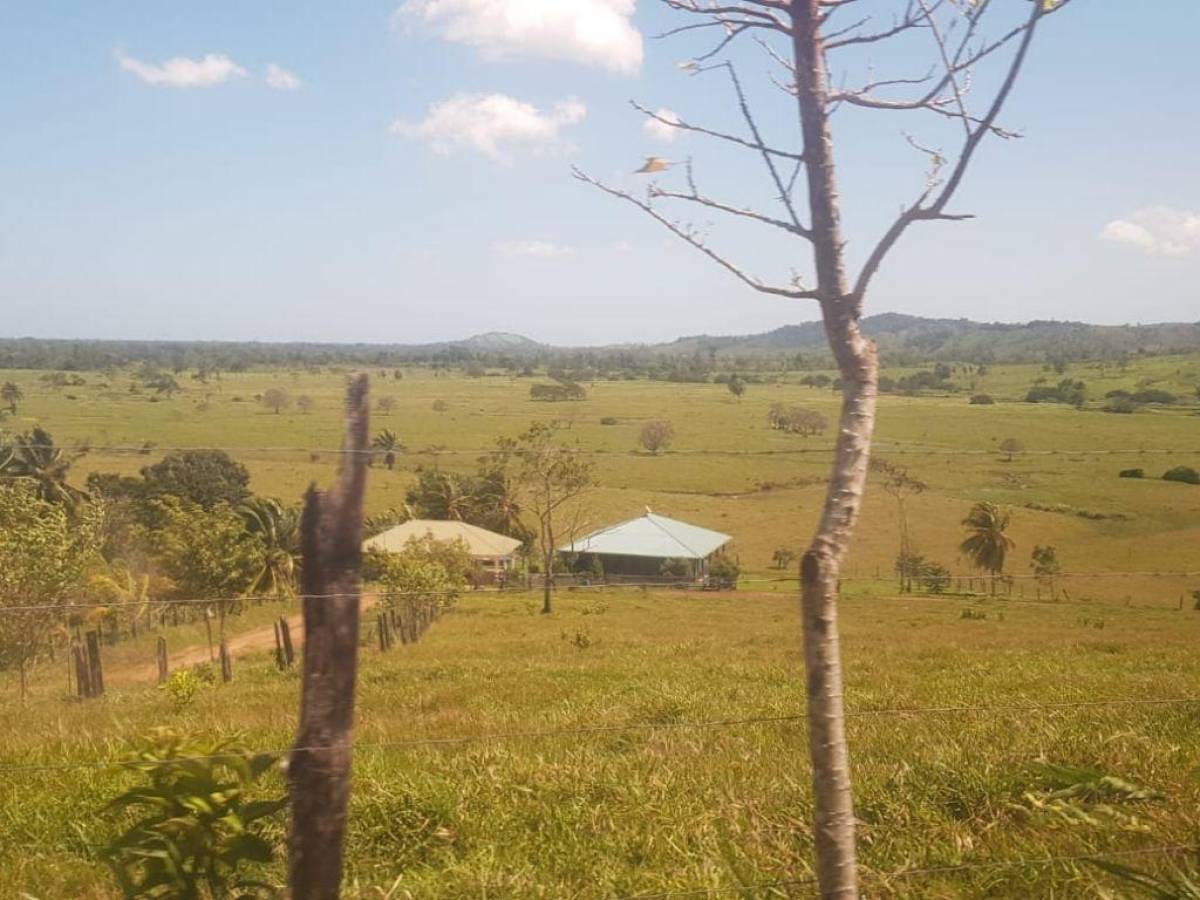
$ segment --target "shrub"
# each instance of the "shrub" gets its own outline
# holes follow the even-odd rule
[[[1115,397],[1108,400],[1102,408],[1104,412],[1116,414],[1131,414],[1135,412],[1137,408],[1137,404],[1131,399],[1127,397]]]
[[[464,541],[436,541],[430,534],[422,538],[411,538],[400,553],[384,552],[371,554],[371,567],[387,590],[392,596],[384,598],[385,605],[397,606],[421,600],[439,601],[452,598],[453,594],[465,587],[474,571],[474,563]]]
[[[995,402],[991,395],[984,393],[979,393],[971,396],[969,402],[972,405],[993,405]]]
[[[644,449],[653,454],[657,454],[661,450],[668,449],[674,437],[674,429],[672,423],[665,419],[656,419],[648,422],[644,425],[640,433],[639,442]]]
[[[1140,468],[1131,468],[1122,470],[1118,473],[1118,477],[1123,478],[1128,478],[1139,479],[1144,478],[1144,469]]]
[[[1170,405],[1176,403],[1178,399],[1175,395],[1163,390],[1157,389],[1147,389],[1134,393],[1131,397],[1132,401],[1139,404],[1155,404]]]
[[[822,434],[828,426],[827,419],[817,411],[797,406],[787,407],[780,403],[773,403],[768,412],[768,421],[771,428],[789,433],[805,436]]]
[[[740,575],[740,567],[731,557],[723,555],[713,560],[709,568],[709,583],[717,588],[732,590],[736,589],[738,579]]]
[[[666,559],[660,567],[660,575],[667,578],[671,578],[683,580],[691,578],[692,568],[689,562],[683,559]]]
[[[941,594],[951,585],[951,575],[947,568],[937,563],[925,562],[919,572],[919,582],[925,591],[932,594]]]
[[[1085,386],[1083,382],[1069,379],[1061,380],[1055,387],[1036,385],[1030,389],[1026,396],[1026,402],[1036,403],[1043,402],[1051,402],[1068,404],[1077,408],[1082,407],[1085,401]]]
[[[273,861],[275,847],[261,834],[268,820],[286,807],[287,797],[251,801],[247,789],[277,762],[274,755],[253,753],[232,738],[209,745],[188,742],[171,730],[160,728],[124,766],[144,775],[150,783],[139,785],[109,802],[106,811],[138,811],[143,816],[108,844],[103,853],[126,898],[271,896],[272,887],[248,877],[243,870],[248,863],[267,864]]]
[[[557,402],[582,400],[586,398],[586,390],[579,384],[572,381],[552,384],[536,384],[530,386],[530,399],[535,401],[550,402]]]
[[[167,680],[158,687],[169,695],[173,706],[177,713],[189,707],[200,691],[213,682],[211,667],[206,667],[179,669],[169,675]],[[202,673],[207,674],[205,678]]]
[[[600,419],[600,424],[604,426],[613,426],[618,424],[617,417],[607,416]]]
[[[1188,466],[1177,466],[1165,472],[1162,478],[1167,481],[1178,482],[1196,485],[1200,485],[1200,473],[1195,469]]]

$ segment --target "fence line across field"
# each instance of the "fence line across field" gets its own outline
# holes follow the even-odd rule
[[[336,456],[379,456],[383,451],[376,449],[363,450],[327,447],[283,446],[157,445],[101,444],[83,441],[54,444],[56,449],[107,454],[149,455],[166,452],[219,451],[234,454],[272,454],[295,453]],[[749,450],[706,448],[663,451],[659,453],[637,450],[578,448],[568,448],[574,454],[601,457],[632,457],[661,460],[676,457],[699,456],[768,457],[777,456],[832,455],[836,449],[832,444],[823,446]],[[1200,455],[1200,447],[1189,448],[1069,449],[1026,449],[1012,454],[1017,457],[1082,456],[1108,457],[1115,456],[1167,455],[1176,456]],[[955,448],[875,439],[872,449],[879,454],[937,456],[1008,456],[1006,452],[996,448]],[[475,448],[426,447],[398,450],[396,455],[409,457],[465,455],[482,456],[497,453],[497,447]]]
[[[503,741],[598,735],[642,731],[680,731],[803,723],[807,717],[804,713],[682,722],[652,723],[629,723],[569,728],[537,729],[410,739],[387,742],[355,742],[354,750],[380,750],[446,746]],[[1025,713],[1112,707],[1154,706],[1161,707],[1200,704],[1200,696],[1164,698],[1117,698],[1083,701],[1066,701],[1053,703],[923,707],[880,707],[845,710],[846,718],[865,718],[887,716],[938,715],[1021,712]],[[0,774],[34,771],[50,771],[80,769],[97,769],[121,766],[134,768],[167,765],[182,761],[218,760],[228,757],[228,753],[180,757],[172,760],[145,760],[127,759],[0,765]],[[257,754],[278,755],[323,750],[317,747],[290,747],[251,751]]]
[[[296,594],[293,598],[274,595],[252,594],[232,597],[159,599],[141,601],[77,602],[48,605],[0,606],[0,615],[17,612],[56,611],[184,606],[206,606],[242,602],[276,602],[302,599],[304,595]],[[363,591],[362,595],[383,599],[414,597],[433,599],[486,595],[513,596],[542,589],[540,580],[536,576],[528,588],[488,588],[435,591]],[[556,588],[572,592],[592,590],[658,589],[675,590],[700,589],[693,581],[620,582],[593,584],[566,584],[556,581]],[[1054,576],[1055,581],[1076,578],[1157,578],[1183,580],[1200,578],[1200,571],[1146,571],[1136,572],[1123,571],[1119,572],[1084,572],[1060,573]],[[797,576],[759,579],[739,579],[737,585],[798,584],[800,580]],[[840,580],[844,583],[861,583],[894,582],[897,576],[881,574],[877,576],[861,575],[844,576]],[[997,575],[997,581],[1046,581],[1046,577],[1030,574]],[[951,579],[973,579],[987,582],[990,576],[976,572],[968,574],[950,574],[943,577]],[[960,599],[960,595],[949,593],[942,595],[910,595],[916,599]],[[315,599],[335,599],[351,595],[338,593],[332,594],[308,595]],[[1064,604],[1051,601],[1024,600],[1051,606]],[[1005,602],[1022,602],[1005,597]]]

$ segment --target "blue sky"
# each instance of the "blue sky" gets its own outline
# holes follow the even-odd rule
[[[628,99],[724,130],[743,130],[721,72],[690,76],[676,65],[706,47],[693,36],[657,41],[651,35],[688,20],[650,0],[363,0],[359,2],[5,2],[0,5],[0,122],[0,333],[11,336],[424,342],[498,329],[568,344],[661,340],[694,333],[744,333],[815,318],[812,304],[766,297],[744,287],[632,208],[571,179],[572,164],[625,188],[642,190],[647,180],[632,173],[645,156],[693,160],[704,191],[772,212],[770,187],[758,158],[690,135],[667,142],[648,131]],[[1200,2],[1157,0],[1150,14],[1110,0],[1076,0],[1046,23],[1003,121],[1025,137],[986,143],[954,208],[979,216],[969,223],[920,225],[889,259],[867,298],[868,310],[1008,321],[1059,317],[1106,323],[1200,319],[1200,94],[1195,64]],[[958,135],[925,115],[842,110],[834,118],[850,258],[857,262],[923,180],[924,160],[906,144],[903,133],[952,153]],[[679,210],[727,254],[763,278],[809,272],[807,247],[755,225],[731,225]],[[733,54],[764,130],[775,144],[795,141],[794,105],[763,75],[769,66],[749,43]],[[835,76],[860,84],[872,63],[877,74],[920,75],[932,60],[927,42],[910,40],[890,50],[835,60]],[[1028,8],[1021,0],[995,0],[998,24]],[[863,0],[856,6],[888,19],[898,0]],[[981,104],[996,74],[984,68],[972,90]],[[678,186],[681,169],[672,168],[660,183]]]

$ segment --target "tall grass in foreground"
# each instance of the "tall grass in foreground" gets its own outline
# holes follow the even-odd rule
[[[694,723],[803,715],[796,601],[786,594],[683,595],[676,592],[563,593],[552,616],[537,615],[537,597],[466,597],[415,646],[364,652],[347,859],[351,894],[363,897],[613,897],[673,890],[721,890],[756,897],[808,896],[810,798],[803,726],[797,719],[692,728]],[[1099,631],[1070,606],[852,596],[845,606],[849,724],[868,895],[876,897],[1129,897],[1130,886],[1081,859],[1093,855],[1162,877],[1190,865],[1186,855],[1119,856],[1130,850],[1196,843],[1200,830],[1200,704],[1083,706],[1028,710],[1031,705],[1194,696],[1200,680],[1200,613],[1112,608]],[[1,766],[51,766],[0,773],[0,897],[118,897],[99,852],[123,824],[100,809],[135,782],[130,773],[113,766],[57,767],[117,759],[153,726],[166,724],[216,740],[240,730],[254,750],[285,749],[294,734],[298,681],[263,655],[238,661],[232,685],[204,687],[185,705],[150,685],[117,685],[104,700],[81,704],[65,699],[56,673],[44,672],[34,706],[21,710],[8,684],[0,700]],[[1019,706],[1015,709],[897,713],[892,709]],[[281,850],[285,827],[277,821],[265,834]],[[278,794],[283,782],[269,772],[262,791]],[[963,607],[988,612],[986,619],[961,617]],[[265,877],[283,881],[278,862]],[[1065,855],[1073,862],[1033,862]]]

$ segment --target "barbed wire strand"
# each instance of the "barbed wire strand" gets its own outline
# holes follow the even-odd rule
[[[301,599],[306,595],[282,597],[278,595],[251,594],[232,597],[202,598],[168,598],[139,601],[118,601],[72,602],[44,605],[0,606],[0,615],[10,612],[33,612],[129,608],[136,607],[207,606],[251,601],[256,602],[290,602]],[[352,596],[369,596],[381,599],[409,597],[436,598],[465,597],[488,595],[516,597],[523,593],[542,589],[539,583],[526,588],[489,588],[436,591],[383,591],[363,590],[359,594],[339,593],[308,595],[311,599],[335,599]],[[656,589],[704,591],[703,585],[695,582],[641,582],[567,585],[557,584],[555,589],[570,592],[590,590]],[[1165,572],[1161,571],[1124,572],[1086,572],[1060,573],[1054,577],[1055,582],[1072,578],[1159,578],[1180,580],[1200,578],[1200,571]],[[895,581],[893,576],[852,575],[840,578],[841,583],[874,583]],[[738,579],[739,585],[800,583],[796,576],[760,579]],[[1053,606],[1063,603],[997,596],[1005,602],[1030,602]],[[966,579],[987,580],[990,576],[975,574],[945,574],[948,579]],[[1045,580],[1041,575],[1004,575],[1000,580]],[[964,599],[958,595],[910,595],[915,599]],[[971,596],[990,597],[989,593]],[[1074,601],[1074,605],[1081,605],[1081,601]]]
[[[409,739],[389,742],[356,742],[353,749],[370,750],[406,749],[516,740],[598,735],[637,731],[668,731],[747,727],[764,725],[798,723],[806,720],[806,713],[681,722],[634,723],[549,729],[537,729]],[[1175,697],[1171,698],[1120,698],[1035,704],[922,707],[881,707],[845,710],[846,718],[970,713],[1031,712],[1121,706],[1175,706],[1200,704],[1200,697]],[[106,768],[120,766],[135,768],[194,761],[217,760],[228,757],[228,752],[204,755],[183,756],[170,760],[139,760],[133,759],[68,761],[52,763],[0,765],[0,774],[28,771],[46,771]],[[255,750],[255,754],[275,755],[325,751],[326,747],[306,746]]]

